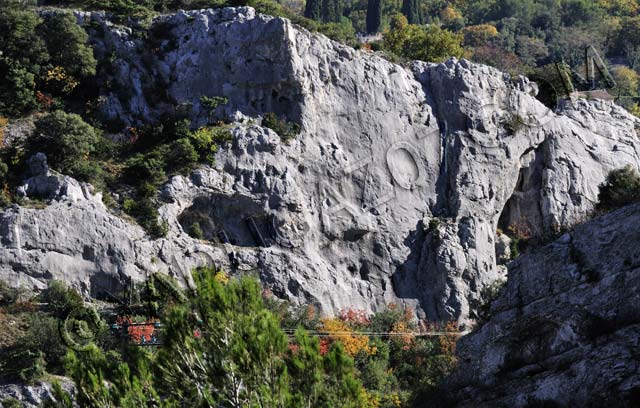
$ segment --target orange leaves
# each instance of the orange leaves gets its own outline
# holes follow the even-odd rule
[[[414,340],[414,335],[410,333],[412,333],[412,329],[406,321],[402,320],[395,323],[394,324],[391,331],[392,334],[401,334],[398,338],[403,344],[402,350],[409,350]]]
[[[352,326],[354,325],[361,326],[366,326],[370,324],[370,320],[364,310],[344,309],[340,311],[340,317],[339,315],[340,320]]]
[[[328,333],[327,337],[330,342],[338,341],[342,343],[346,353],[353,357],[363,352],[369,355],[375,354],[378,349],[374,346],[370,346],[370,340],[368,336],[355,333],[354,329],[358,327],[367,326],[370,322],[365,312],[361,310],[356,310],[348,309],[340,312],[340,318],[329,318],[321,319],[322,329]]]
[[[288,343],[288,348],[291,354],[297,354],[300,348],[298,344],[294,343]]]
[[[329,339],[325,338],[322,338],[320,341],[320,354],[324,356],[326,354],[329,352],[330,344],[330,343]]]
[[[521,239],[531,239],[532,234],[529,222],[525,219],[521,219],[515,222],[508,226],[508,234],[514,237]]]
[[[459,338],[457,334],[459,330],[458,324],[454,321],[450,321],[441,330],[447,333],[451,333],[450,335],[440,336],[439,341],[440,348],[442,353],[446,355],[454,355],[455,351],[456,344]]]
[[[130,317],[126,316],[118,316],[115,323],[125,328],[126,328],[129,339],[132,343],[141,344],[151,342],[154,337],[155,339],[156,321],[153,319],[149,320],[143,323],[134,323]]]
[[[376,348],[369,345],[369,337],[365,335],[354,334],[350,326],[345,322],[339,319],[333,318],[328,318],[324,319],[321,319],[323,330],[328,333],[328,338],[331,342],[338,341],[342,343],[346,353],[353,357],[362,352],[370,355],[376,353]]]
[[[127,130],[130,136],[129,138],[129,142],[130,144],[134,144],[138,142],[141,138],[143,136],[143,132],[139,129],[135,127],[128,127]]]
[[[51,95],[44,93],[40,91],[36,91],[36,99],[38,103],[43,110],[49,110],[53,105],[55,101],[53,97]]]
[[[315,319],[317,313],[316,310],[315,306],[311,304],[309,304],[306,309],[307,319],[311,321]]]

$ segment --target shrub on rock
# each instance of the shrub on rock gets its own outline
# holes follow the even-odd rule
[[[88,162],[91,155],[99,144],[101,136],[97,130],[82,120],[79,115],[66,113],[62,111],[55,111],[43,117],[36,121],[34,133],[29,143],[28,149],[34,154],[38,151],[43,152],[47,155],[48,162],[51,167],[65,174],[89,181],[91,174],[95,174],[96,169],[88,169]]]
[[[599,199],[598,208],[605,210],[610,210],[637,202],[640,202],[640,175],[637,170],[631,166],[627,166],[623,168],[614,170],[609,173],[604,183],[600,185],[600,192],[598,198]]]

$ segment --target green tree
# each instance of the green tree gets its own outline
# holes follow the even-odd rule
[[[49,56],[44,41],[36,33],[36,29],[41,21],[36,14],[28,10],[20,10],[14,6],[3,6],[0,10],[0,79],[0,114],[16,116],[36,108],[35,91],[36,77],[48,60]]]
[[[326,23],[336,23],[340,22],[344,11],[344,5],[343,0],[307,0],[305,5],[304,16],[308,18]]]
[[[430,62],[441,62],[451,57],[456,57],[460,58],[464,53],[462,46],[462,35],[453,33],[442,29],[435,25],[430,25],[426,28],[418,25],[408,24],[407,18],[400,14],[396,14],[391,21],[391,29],[384,36],[384,45],[386,49],[404,58],[419,60]]]
[[[305,5],[304,16],[310,19],[316,20],[320,20],[321,16],[322,6],[322,0],[307,0]]]
[[[33,109],[38,105],[35,96],[35,75],[16,63],[8,59],[0,58],[0,75],[3,79],[0,83],[0,114],[11,116],[18,116]]]
[[[211,268],[198,269],[194,274],[197,290],[190,303],[174,307],[164,319],[165,331],[164,346],[158,356],[159,377],[163,384],[163,389],[170,390],[171,397],[190,406],[214,406],[237,407],[256,406],[279,407],[287,406],[289,399],[289,378],[284,358],[287,347],[286,337],[280,328],[277,319],[264,307],[259,282],[251,278],[232,280],[226,285],[215,280],[216,270]],[[201,330],[202,335],[194,337],[194,330]]]
[[[402,12],[406,17],[410,24],[422,24],[423,22],[422,12],[420,8],[420,2],[417,0],[403,0],[402,5]]]
[[[94,408],[116,407],[129,408],[171,406],[169,403],[162,404],[158,393],[154,387],[154,378],[151,369],[152,360],[149,352],[139,347],[131,347],[126,350],[127,359],[123,360],[122,355],[114,351],[104,352],[96,346],[92,346],[88,350],[78,353],[71,350],[65,359],[67,375],[71,377],[76,387],[75,400],[80,406]],[[57,391],[59,403],[48,405],[56,407],[67,407],[68,397],[58,389]]]
[[[320,406],[328,408],[332,407],[355,408],[362,405],[362,386],[354,374],[353,364],[351,359],[340,343],[334,343],[325,357],[323,362],[324,370],[331,374],[326,377],[324,385],[330,392],[325,395],[325,400],[321,402]]]
[[[352,360],[347,356],[340,343],[335,343],[324,357],[320,354],[320,345],[317,337],[309,337],[304,330],[298,329],[295,334],[295,342],[290,350],[290,357],[287,362],[291,379],[292,398],[291,399],[291,407],[314,407],[321,408],[344,407],[357,407],[362,406],[362,386],[357,379]]]
[[[28,72],[35,74],[40,72],[41,66],[47,62],[49,57],[45,43],[41,37],[37,35],[37,28],[42,21],[33,11],[20,9],[14,6],[4,6],[0,8],[0,49],[2,57],[11,61],[28,70]]]
[[[193,168],[198,161],[199,157],[198,153],[192,143],[188,138],[182,138],[171,143],[167,157],[167,161],[170,167],[178,171],[187,171]]]
[[[599,199],[598,208],[605,210],[610,210],[624,206],[636,202],[640,202],[640,176],[637,170],[631,166],[627,166],[623,168],[614,170],[609,173],[604,183],[600,185]]]
[[[65,13],[60,12],[48,14],[44,17],[43,21],[38,30],[41,37],[45,40],[50,58],[49,63],[54,66],[59,66],[64,68],[67,73],[78,79],[94,75],[96,71],[96,61],[94,57],[92,48],[87,45],[88,41],[88,36],[84,29],[78,25],[74,16],[70,13]]]
[[[18,340],[19,344],[32,352],[37,354],[41,353],[45,362],[47,373],[63,374],[63,359],[67,352],[67,348],[62,339],[59,333],[59,321],[57,318],[39,313],[29,316],[29,329],[25,335]]]
[[[634,97],[638,95],[639,77],[636,71],[630,68],[623,66],[616,66],[612,71],[613,77],[616,83],[616,88],[613,90],[620,96],[630,96]]]
[[[78,292],[73,289],[66,286],[62,281],[56,280],[50,280],[47,287],[38,297],[38,301],[47,304],[47,310],[54,316],[61,318],[72,309],[83,307],[84,303],[82,298]]]
[[[344,11],[344,5],[343,0],[323,0],[323,22],[328,23],[339,23],[342,19]]]
[[[292,396],[292,401],[293,405],[303,407],[316,407],[322,398],[322,394],[326,392],[324,380],[325,376],[322,357],[320,353],[320,347],[318,339],[309,337],[303,329],[298,329],[295,334],[296,348],[291,351],[291,357],[288,362],[289,372],[291,376],[292,388],[295,390]]]
[[[90,155],[94,152],[100,141],[101,136],[96,129],[82,120],[79,115],[66,113],[62,111],[55,111],[41,118],[36,121],[33,135],[29,142],[29,152],[34,153],[39,151],[47,154],[48,164],[60,172],[88,181],[87,172],[87,167]]]

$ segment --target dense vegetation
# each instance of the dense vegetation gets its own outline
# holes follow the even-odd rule
[[[144,348],[132,345],[133,337],[142,335],[129,327],[129,336],[115,337],[103,322],[93,329],[92,342],[81,348],[67,348],[69,342],[61,337],[60,323],[71,311],[88,310],[75,292],[54,281],[47,290],[35,298],[5,287],[0,288],[0,364],[3,380],[33,382],[60,373],[72,378],[77,388],[76,401],[86,407],[218,406],[233,407],[263,406],[276,407],[400,407],[424,400],[454,365],[455,327],[429,328],[451,331],[451,335],[436,337],[417,337],[414,333],[418,330],[412,311],[392,306],[369,317],[361,311],[346,310],[337,318],[320,318],[313,307],[294,308],[274,298],[253,277],[234,279],[210,267],[194,271],[195,290],[185,297],[166,276],[164,290],[160,296],[154,288],[154,299],[162,299],[158,308],[152,308],[163,323],[161,345]],[[57,402],[49,401],[47,407],[68,407],[70,398],[58,387]],[[149,316],[130,315],[118,317],[117,321],[152,321]],[[84,327],[80,332],[89,330],[85,320],[80,318],[66,327]],[[151,295],[148,285],[138,295],[143,302]],[[120,308],[119,314],[132,313],[131,308]],[[112,313],[103,315],[113,323]]]
[[[103,118],[96,107],[100,100],[95,91],[100,80],[97,76],[107,77],[111,68],[108,62],[95,60],[85,29],[79,26],[71,13],[62,11],[39,13],[20,2],[7,1],[0,7],[0,72],[5,80],[0,85],[0,143],[10,119],[16,120],[25,117],[35,125],[30,137],[0,145],[0,205],[7,206],[14,202],[23,203],[16,189],[28,174],[29,157],[38,152],[46,153],[49,168],[91,184],[103,193],[104,202],[116,212],[123,212],[133,217],[155,238],[166,234],[166,225],[158,219],[159,188],[173,174],[187,174],[199,163],[212,163],[218,147],[232,140],[229,125],[218,120],[211,113],[209,123],[202,127],[193,128],[189,120],[190,106],[178,106],[158,121],[137,127],[128,127]],[[46,5],[108,10],[121,20],[132,18],[142,19],[171,7],[190,8],[221,5],[209,2],[131,2],[125,1],[103,2],[50,2]],[[298,124],[284,120],[271,113],[266,113],[263,124],[279,133],[285,141],[297,135],[300,129]],[[228,103],[227,98],[202,96],[200,103],[212,113],[219,107]],[[264,3],[276,7],[273,14],[280,14],[277,3]],[[159,29],[149,31],[152,38]]]
[[[635,203],[640,203],[640,175],[637,170],[630,166],[627,166],[623,168],[614,170],[609,173],[604,183],[600,184],[599,200],[597,208],[604,211],[611,210]]]

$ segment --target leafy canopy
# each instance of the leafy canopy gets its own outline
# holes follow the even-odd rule
[[[462,46],[462,35],[453,33],[434,25],[430,25],[426,27],[410,24],[403,15],[398,14],[393,17],[391,24],[391,29],[384,34],[384,44],[385,48],[397,55],[407,59],[420,60],[428,62],[442,62],[452,57],[461,58],[465,52]]]

